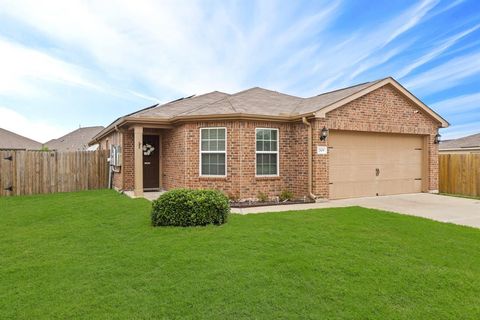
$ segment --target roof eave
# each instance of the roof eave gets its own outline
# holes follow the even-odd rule
[[[116,121],[120,121],[115,125],[100,133],[92,139],[88,144],[91,145],[98,143],[101,139],[122,127],[135,125],[152,126],[159,127],[167,129],[172,127],[177,124],[188,122],[203,121],[239,120],[265,121],[286,122],[291,122],[300,121],[304,117],[310,118],[314,117],[314,113],[309,113],[294,115],[283,116],[254,114],[238,113],[234,113],[230,114],[197,115],[179,116],[171,118],[161,118],[139,117],[125,117]]]
[[[199,115],[179,116],[172,119],[172,123],[175,124],[184,122],[201,121],[206,121],[213,120],[217,121],[224,120],[249,120],[264,121],[287,122],[292,122],[301,120],[302,116],[314,117],[312,112],[306,115],[284,115],[286,116],[272,115],[251,114],[245,113],[231,113],[229,114],[219,114],[203,115]]]
[[[441,124],[440,128],[447,128],[450,124],[446,120],[416,97],[394,79],[391,76],[380,81],[373,83],[369,86],[349,96],[339,100],[318,110],[314,112],[317,118],[325,118],[327,113],[336,109],[373,91],[388,84],[392,85],[405,96],[412,101],[433,118]]]

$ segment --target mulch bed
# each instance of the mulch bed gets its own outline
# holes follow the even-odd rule
[[[233,208],[239,208],[258,207],[263,206],[282,205],[301,204],[308,203],[312,203],[314,202],[310,199],[306,199],[308,200],[294,200],[282,202],[270,201],[261,202],[257,201],[248,201],[234,202],[230,202],[230,207]]]

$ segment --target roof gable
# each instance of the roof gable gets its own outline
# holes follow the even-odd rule
[[[324,118],[327,113],[340,107],[377,89],[386,85],[391,85],[408,99],[430,116],[439,122],[442,128],[449,127],[449,123],[434,111],[426,105],[396,81],[390,77],[381,80],[368,83],[368,85],[362,89],[326,106],[322,107],[315,111],[315,116],[320,118]]]

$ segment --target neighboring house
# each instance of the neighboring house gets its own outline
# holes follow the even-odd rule
[[[36,141],[28,138],[7,130],[0,128],[0,149],[19,149],[34,150],[38,150],[42,149],[42,143]]]
[[[439,152],[442,154],[461,154],[476,153],[480,153],[480,133],[456,139],[449,140],[439,143]]]
[[[256,87],[233,94],[228,94],[217,91],[146,108],[118,119],[94,137],[90,144],[99,143],[102,149],[108,149],[112,144],[119,155],[114,161],[115,167],[113,181],[115,188],[123,190],[133,190],[135,195],[141,196],[144,191],[177,188],[216,188],[241,199],[255,198],[260,191],[274,197],[284,190],[292,191],[297,198],[307,197],[329,199],[420,192],[438,192],[438,147],[435,143],[439,128],[448,127],[449,123],[433,111],[392,78],[386,78],[307,98],[302,98]]]
[[[45,143],[45,147],[46,147],[50,150],[55,150],[60,152],[75,151],[96,150],[95,146],[89,146],[89,143],[93,137],[105,128],[102,126],[94,126],[92,127],[85,127],[77,129],[57,139],[53,139]]]

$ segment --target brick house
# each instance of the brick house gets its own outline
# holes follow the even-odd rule
[[[114,188],[121,190],[133,190],[136,196],[142,196],[144,191],[184,187],[189,188],[214,188],[241,199],[255,198],[260,191],[274,197],[284,190],[290,190],[299,198],[329,199],[420,192],[436,192],[438,188],[438,129],[449,126],[447,122],[404,88],[392,78],[386,78],[306,98],[297,97],[256,87],[232,95],[216,91],[202,95],[184,98],[161,105],[155,105],[120,118],[96,135],[90,143],[100,143],[100,148],[107,149],[115,146],[116,154],[113,178]]]

